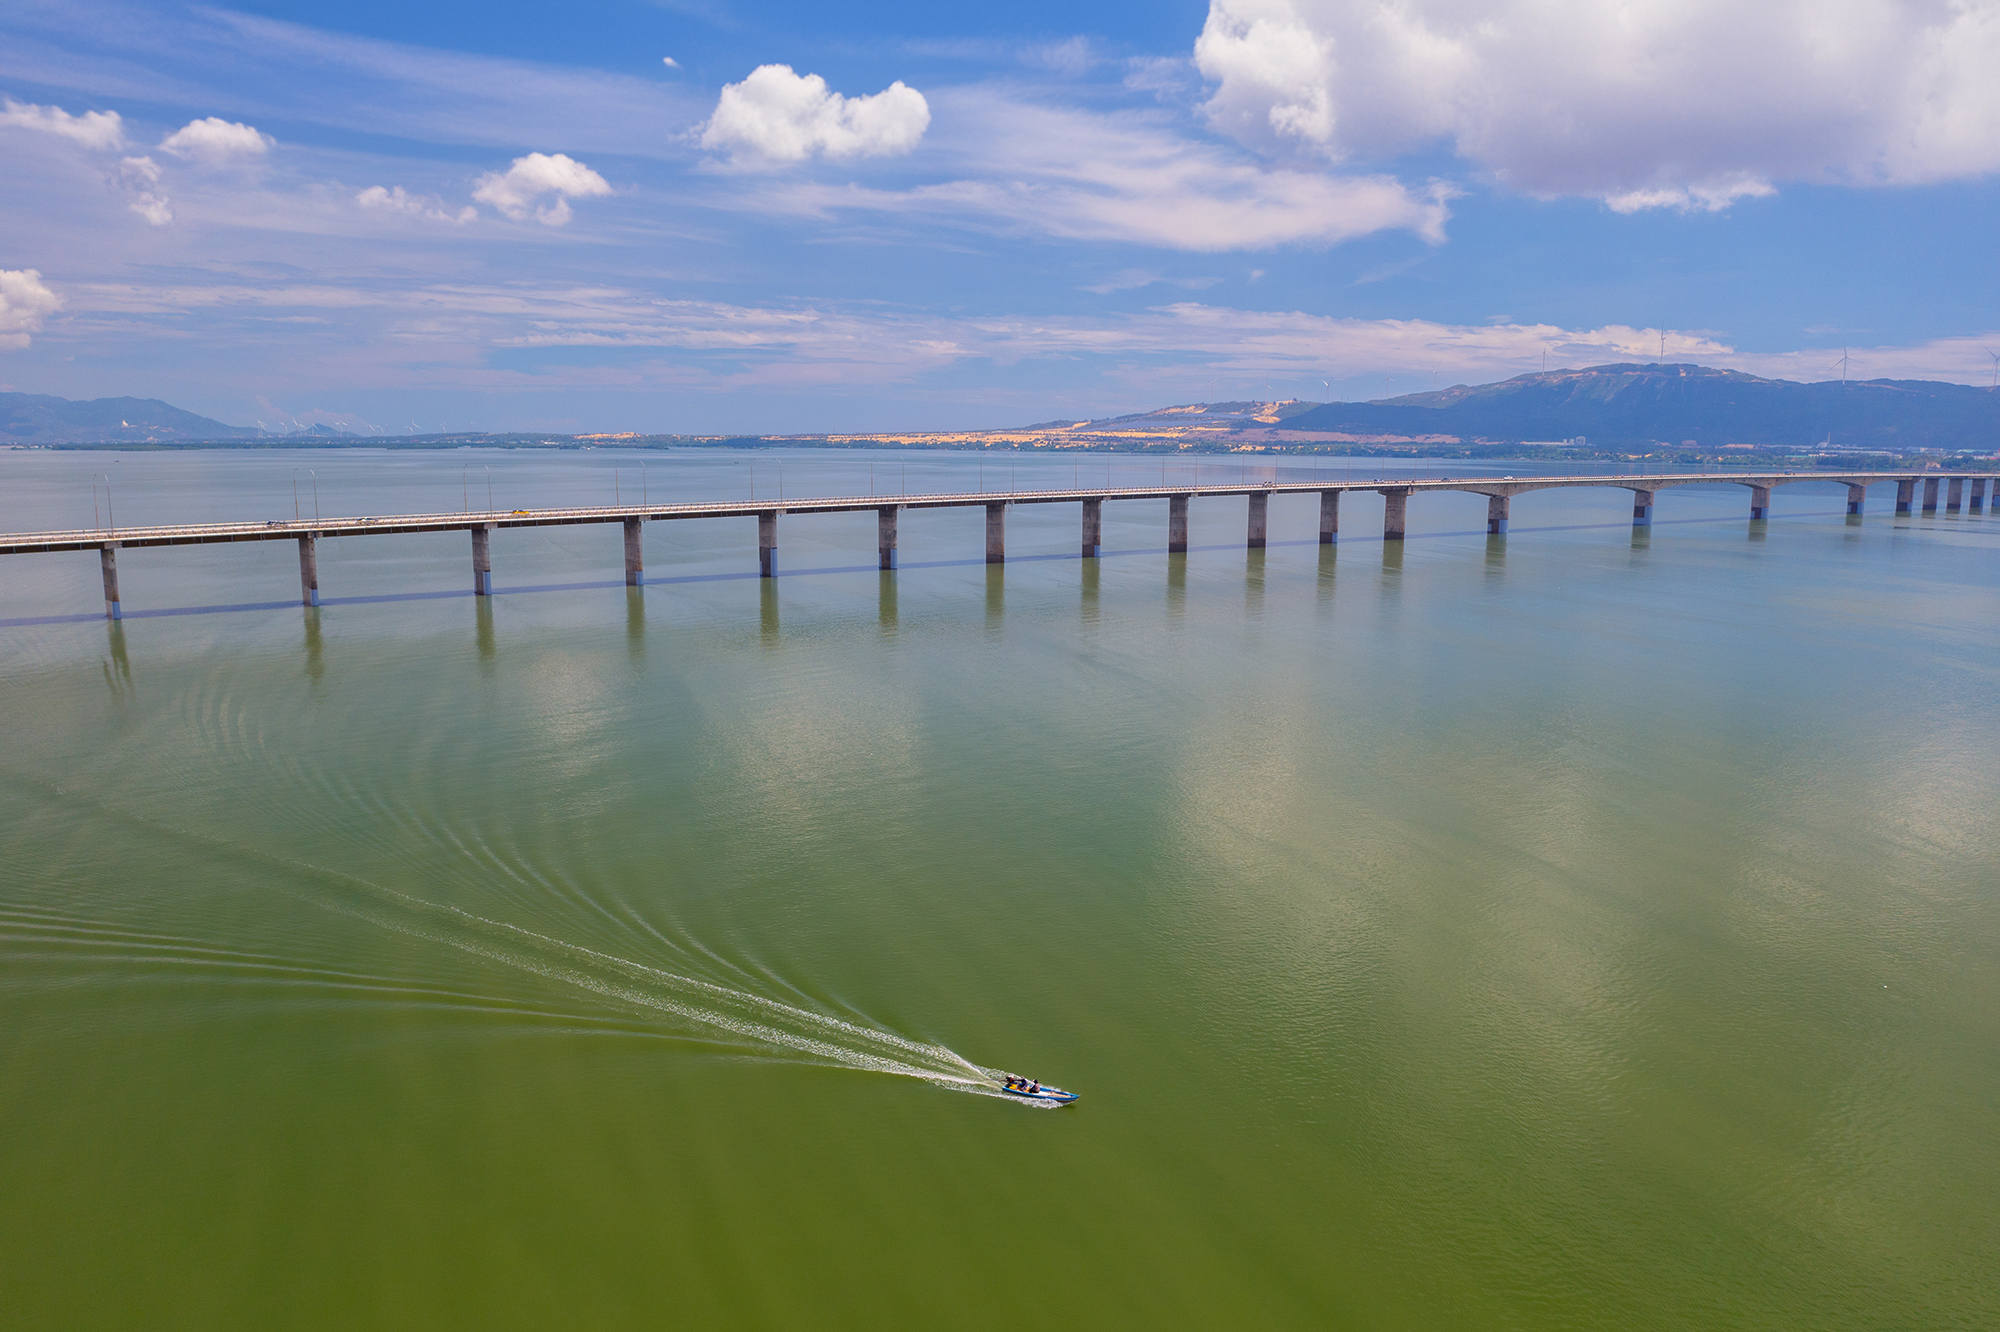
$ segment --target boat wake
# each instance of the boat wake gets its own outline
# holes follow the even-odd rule
[[[318,905],[391,929],[581,988],[614,1004],[678,1021],[693,1035],[730,1044],[764,1057],[842,1067],[919,1079],[946,1089],[1016,1100],[1002,1091],[1003,1072],[977,1065],[947,1048],[620,957],[319,868],[315,871],[361,886],[373,901],[315,899]]]
[[[149,837],[178,844],[211,865],[234,860],[249,880],[326,910],[577,988],[609,1007],[635,1017],[660,1034],[738,1051],[748,1057],[838,1067],[916,1079],[941,1088],[1047,1108],[1039,1103],[1005,1094],[1004,1071],[975,1064],[941,1044],[920,1041],[874,1026],[620,956],[389,888],[349,873],[158,820],[59,788],[74,816],[91,807],[96,816],[144,828]],[[155,962],[168,955],[213,963],[217,957],[306,983],[323,975],[329,983],[362,984],[409,994],[429,994],[434,987],[427,981],[364,977],[350,970],[331,972],[322,964],[288,966],[276,955],[236,955],[225,944],[149,936],[142,943]],[[475,997],[438,991],[436,998],[473,1002]],[[478,1003],[514,1006],[517,998],[478,999]],[[44,938],[52,922],[29,922]],[[578,1013],[577,1021],[601,1021]]]

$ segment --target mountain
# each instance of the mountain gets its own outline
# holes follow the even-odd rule
[[[253,438],[265,433],[254,427],[230,426],[178,408],[160,400],[123,397],[74,401],[55,396],[0,392],[0,443],[134,442]]]
[[[1465,441],[1552,441],[1584,436],[1592,447],[1694,442],[1703,449],[1732,444],[1792,448],[1831,443],[1836,447],[1883,449],[1944,448],[1990,452],[2000,445],[2000,392],[1944,382],[1885,380],[1801,383],[1688,364],[1612,364],[1583,369],[1527,374],[1494,384],[1466,386],[1363,403],[1329,403],[1285,419],[1284,429],[1372,436],[1456,436]]]

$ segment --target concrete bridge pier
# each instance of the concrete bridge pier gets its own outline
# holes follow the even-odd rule
[[[1767,520],[1770,515],[1770,502],[1771,488],[1767,486],[1753,486],[1751,488],[1751,509],[1750,516],[1752,521]]]
[[[899,506],[883,506],[878,509],[878,550],[879,570],[894,571],[897,567]]]
[[[768,579],[777,577],[777,530],[778,510],[763,510],[757,513],[760,577]]]
[[[1865,485],[1849,484],[1848,489],[1847,508],[1846,512],[1850,516],[1863,515],[1867,489]]]
[[[1188,522],[1189,494],[1170,495],[1168,546],[1169,553],[1186,553],[1188,546]]]
[[[1946,508],[1947,513],[1955,514],[1961,512],[1963,500],[1964,478],[1955,476],[1949,479]]]
[[[1081,553],[1083,558],[1092,559],[1099,557],[1101,550],[1102,516],[1103,499],[1085,499],[1082,503]]]
[[[1633,495],[1632,526],[1636,528],[1648,528],[1653,525],[1653,511],[1656,491],[1635,489]]]
[[[1895,510],[1896,515],[1906,515],[1911,513],[1914,494],[1915,483],[1914,479],[1905,479],[1897,481],[1897,492]]]
[[[1248,497],[1247,549],[1265,549],[1267,544],[1268,510],[1270,496],[1268,492],[1253,492]]]
[[[990,565],[1005,563],[1005,517],[1007,506],[1005,501],[986,503],[986,547],[985,562]]]
[[[1505,536],[1508,530],[1511,496],[1493,495],[1488,497],[1487,532],[1488,536]]]
[[[1336,490],[1321,491],[1319,531],[1319,543],[1323,545],[1337,545],[1339,501],[1341,492]]]
[[[1938,508],[1939,485],[1939,477],[1926,477],[1924,481],[1924,487],[1922,503],[1922,513],[1927,514],[1934,514]]]
[[[627,586],[636,587],[643,585],[642,519],[634,517],[623,519],[625,582]]]
[[[298,537],[300,571],[302,592],[302,606],[317,607],[321,603],[317,577],[316,534],[308,534]]]
[[[1972,479],[1969,498],[1969,513],[1974,514],[1980,514],[1983,510],[1986,485],[1986,481],[1984,477]]]
[[[492,586],[490,562],[490,535],[493,524],[472,528],[471,535],[473,556],[474,590],[476,596],[488,597],[492,596]]]
[[[119,542],[105,542],[100,547],[100,558],[106,619],[114,621],[122,620],[122,609],[120,603],[116,557]]]
[[[1381,490],[1385,498],[1385,513],[1383,538],[1385,542],[1404,540],[1406,535],[1406,512],[1410,489]]]

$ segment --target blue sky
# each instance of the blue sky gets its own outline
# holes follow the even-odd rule
[[[1667,356],[1802,379],[1880,376],[1990,382],[2000,341],[1993,234],[2000,194],[2000,0],[1773,0],[1752,7],[1686,0],[1289,0],[998,6],[750,4],[740,0],[185,5],[9,0],[0,34],[0,386],[72,397],[151,395],[232,422],[380,429],[775,431],[974,428],[1230,397],[1369,398],[1574,364]]]

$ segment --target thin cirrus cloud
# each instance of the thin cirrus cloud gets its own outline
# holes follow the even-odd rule
[[[1130,312],[1036,317],[900,312],[840,303],[763,305],[671,298],[608,283],[388,283],[365,286],[236,282],[140,288],[128,283],[79,285],[72,303],[81,319],[121,315],[165,320],[176,327],[202,311],[225,327],[267,328],[271,319],[316,316],[306,323],[332,344],[322,349],[401,387],[441,389],[580,388],[637,391],[668,386],[721,394],[748,387],[805,390],[828,385],[909,385],[972,358],[999,364],[1109,358],[1107,378],[1134,394],[1133,406],[1178,401],[1205,374],[1267,375],[1299,381],[1395,377],[1385,394],[1443,382],[1493,380],[1537,369],[1546,350],[1555,366],[1656,358],[1663,330],[1615,324],[1578,328],[1529,321],[1470,325],[1423,319],[1359,319],[1296,311],[1254,311],[1184,301]],[[1852,361],[1870,376],[1976,378],[1989,360],[1975,337],[1853,350]],[[1667,357],[1799,379],[1825,379],[1830,372],[1825,351],[1743,352],[1713,333],[1664,330]],[[494,363],[485,353],[494,348],[606,347],[658,350],[652,362],[559,362],[532,370]]]
[[[122,0],[12,0],[0,9],[0,79],[73,90],[95,104],[116,100],[194,107],[253,123],[265,118],[428,143],[496,147],[561,141],[573,152],[611,152],[643,159],[684,160],[689,150],[674,132],[698,122],[709,104],[684,87],[604,69],[507,58],[352,35],[214,6],[134,5]]]
[[[1247,250],[1294,244],[1331,244],[1386,230],[1408,230],[1433,243],[1442,241],[1451,189],[1441,186],[1409,187],[1391,177],[1262,165],[1224,146],[1189,139],[1163,113],[1090,111],[1027,99],[1010,89],[990,86],[946,91],[938,96],[953,132],[936,155],[960,179],[897,190],[801,181],[743,197],[757,206],[823,214],[863,210],[893,219],[928,218],[1076,240],[1126,242],[1192,252]]]
[[[21,103],[9,97],[0,101],[0,125],[26,129],[57,136],[91,149],[114,150],[123,146],[124,139],[121,116],[115,111],[88,111],[74,116],[60,107]]]
[[[569,198],[610,196],[614,190],[600,174],[561,153],[550,155],[534,152],[514,160],[506,173],[489,173],[479,179],[472,198],[492,206],[511,219],[523,220],[532,215],[546,226],[564,226],[572,219]],[[541,205],[538,201],[553,194],[553,204]]]
[[[1790,180],[1866,185],[1927,183],[1983,175],[2000,166],[2000,9],[1990,0],[1778,0],[1749,6],[1657,0],[1213,0],[1194,60],[1214,87],[1204,109],[1215,127],[1260,149],[1340,160],[1380,159],[1440,141],[1508,186],[1536,196],[1599,197],[1617,212],[1662,207],[1712,211]]]
[[[1217,285],[1223,280],[1219,277],[1170,277],[1154,270],[1127,268],[1112,274],[1092,284],[1084,285],[1078,289],[1101,295],[1140,289],[1156,284],[1170,285],[1192,290],[1200,290]]]
[[[0,269],[0,347],[18,349],[30,346],[31,335],[40,331],[47,317],[60,308],[63,302],[43,281],[40,271],[34,269],[12,270]]]
[[[700,144],[711,151],[727,151],[737,162],[790,163],[821,155],[834,159],[902,154],[915,148],[932,122],[926,97],[898,80],[877,94],[848,97],[831,90],[821,75],[798,75],[788,64],[761,65],[740,83],[724,85],[713,113],[701,129]]]

